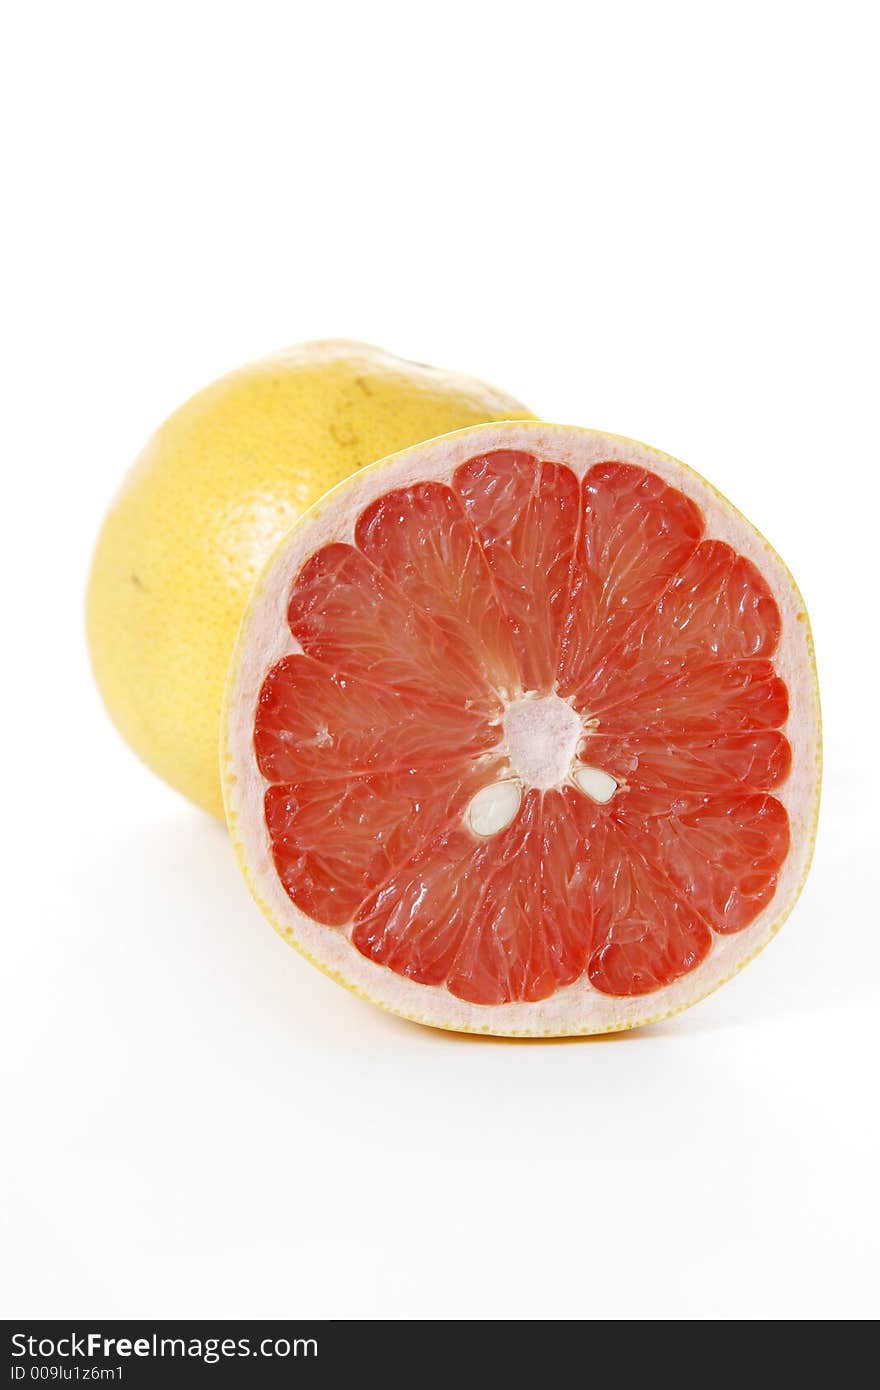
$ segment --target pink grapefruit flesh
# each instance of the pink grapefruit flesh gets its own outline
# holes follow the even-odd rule
[[[513,1035],[586,1033],[634,1026],[681,1009],[723,982],[764,945],[790,909],[806,874],[815,830],[820,757],[818,703],[808,624],[800,595],[776,554],[735,509],[686,466],[632,441],[572,428],[528,422],[477,427],[418,446],[354,475],[297,524],[266,569],[242,627],[229,682],[222,758],[229,824],[254,894],[280,932],[341,982],[407,1017],[444,1027]]]

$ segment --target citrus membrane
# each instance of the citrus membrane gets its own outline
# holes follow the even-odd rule
[[[518,422],[460,431],[374,465],[337,488],[291,530],[264,575],[243,624],[228,686],[223,761],[227,816],[252,889],[278,930],[343,982],[399,1013],[441,1026],[502,1033],[574,1033],[633,1026],[684,1007],[728,977],[772,936],[803,884],[814,835],[819,779],[818,704],[807,617],[792,579],[768,545],[732,507],[684,465],[628,440],[560,426]]]

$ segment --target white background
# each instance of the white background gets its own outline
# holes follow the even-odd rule
[[[877,87],[869,4],[487,3],[33,4],[15,7],[0,46],[5,154],[3,236],[3,977],[2,1310],[8,1316],[842,1317],[878,1314],[878,773]],[[231,366],[298,339],[353,335],[497,381],[547,417],[646,438],[706,472],[771,538],[796,573],[814,621],[826,720],[826,794],[813,876],[787,928],[760,960],[715,997],[670,1023],[611,1040],[549,1044],[474,1041],[407,1026],[344,993],[277,940],[246,893],[224,833],[142,770],[108,725],[88,674],[81,606],[91,547],[112,491],[149,432],[187,395]]]

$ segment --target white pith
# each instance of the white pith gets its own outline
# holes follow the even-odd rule
[[[544,696],[514,700],[507,706],[504,717],[504,733],[507,756],[514,771],[526,787],[545,790],[562,785],[569,775],[578,747],[584,736],[584,727],[580,717],[570,704],[554,694]]]
[[[476,427],[423,444],[365,469],[331,492],[294,527],[264,571],[242,624],[227,689],[221,757],[228,822],[253,893],[274,926],[325,971],[373,1001],[401,1015],[444,1028],[507,1035],[553,1036],[619,1030],[662,1018],[702,998],[758,952],[780,926],[800,891],[809,865],[818,809],[820,774],[820,720],[809,629],[803,604],[791,576],[770,546],[724,497],[685,465],[640,443],[597,432],[534,422],[513,422]],[[772,587],[782,616],[782,633],[773,664],[789,689],[790,713],[784,730],[792,747],[792,772],[774,794],[787,807],[792,846],[781,870],[775,897],[747,929],[727,936],[716,935],[707,958],[691,973],[652,994],[622,998],[600,994],[585,976],[542,1001],[486,1006],[464,1002],[442,986],[421,985],[367,959],[350,943],[350,929],[325,927],[303,914],[287,896],[274,869],[263,813],[264,784],[253,753],[253,722],[257,697],[267,671],[284,655],[302,650],[286,626],[288,590],[306,557],[330,541],[353,542],[356,519],[379,494],[425,479],[449,483],[456,468],[470,457],[499,448],[524,449],[540,458],[565,464],[580,478],[594,463],[614,460],[647,468],[693,499],[704,513],[705,537],[725,540],[757,565]],[[608,787],[587,774],[587,757],[580,787],[588,795]]]

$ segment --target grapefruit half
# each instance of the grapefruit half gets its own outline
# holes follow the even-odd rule
[[[819,704],[808,616],[791,576],[771,547],[730,503],[684,464],[632,440],[572,427],[514,421],[466,429],[401,452],[343,481],[295,524],[262,574],[240,630],[226,693],[221,760],[228,823],[252,893],[276,929],[323,970],[359,994],[409,1019],[450,1029],[506,1035],[566,1035],[632,1028],[685,1008],[724,982],[763,947],[786,918],[804,882],[814,841],[820,784]]]

